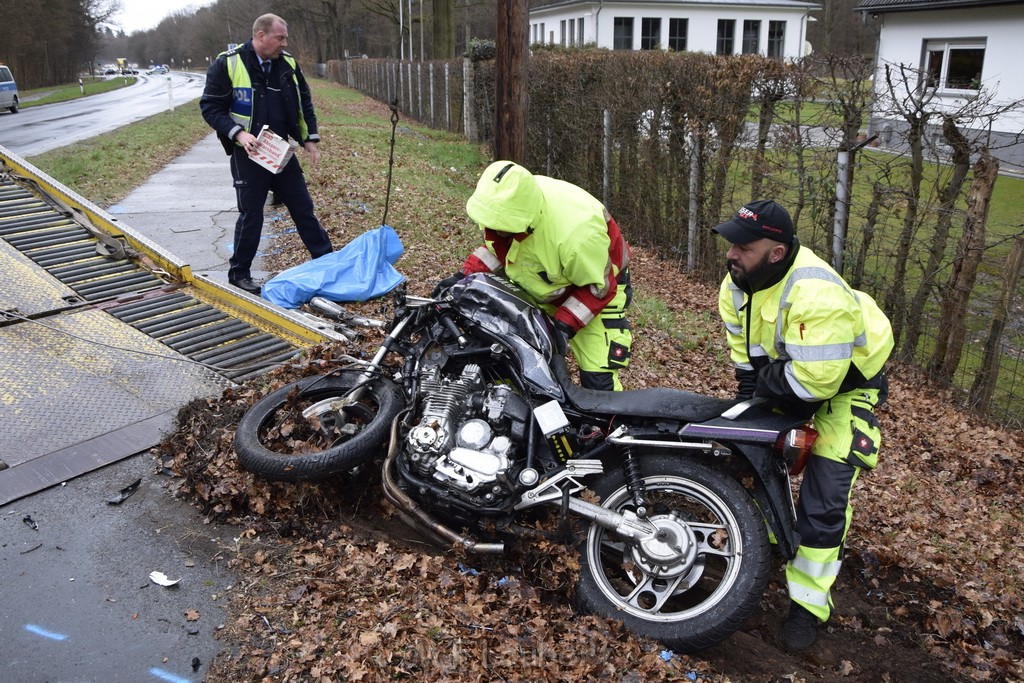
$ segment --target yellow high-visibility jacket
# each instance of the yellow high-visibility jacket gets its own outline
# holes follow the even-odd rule
[[[842,392],[863,386],[881,371],[895,344],[889,320],[869,295],[852,289],[829,265],[810,250],[796,245],[798,251],[788,271],[777,284],[747,295],[727,275],[720,288],[719,307],[725,328],[732,361],[740,372],[759,371],[758,391],[783,400],[796,399],[810,403],[825,401]],[[767,365],[772,365],[770,373],[762,371]]]

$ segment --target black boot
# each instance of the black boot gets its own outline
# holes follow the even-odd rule
[[[781,645],[788,653],[801,653],[809,650],[816,640],[819,621],[818,618],[801,605],[795,602],[791,602],[790,610],[787,618],[782,627],[781,634]]]

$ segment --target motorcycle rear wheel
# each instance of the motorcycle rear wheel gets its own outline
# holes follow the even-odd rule
[[[696,652],[712,646],[733,634],[754,611],[767,585],[771,566],[771,551],[766,526],[750,495],[733,478],[690,457],[639,454],[642,478],[646,488],[647,519],[659,528],[658,539],[643,546],[622,540],[595,523],[580,546],[581,576],[572,601],[579,610],[619,619],[633,632],[656,639],[678,652]],[[621,470],[605,473],[593,488],[601,498],[601,506],[620,512],[636,510]]]
[[[355,385],[359,372],[348,372],[308,378],[287,385],[267,395],[246,412],[239,422],[234,441],[235,451],[243,468],[266,479],[291,482],[312,481],[329,477],[351,469],[382,454],[389,435],[391,422],[404,406],[404,396],[394,383],[386,379],[373,380],[358,400],[340,411],[330,412],[330,430],[319,420],[308,421],[302,415],[303,409],[326,399],[345,396]]]

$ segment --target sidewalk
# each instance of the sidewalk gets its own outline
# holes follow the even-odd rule
[[[191,265],[194,273],[205,274],[218,281],[227,282],[228,261],[231,255],[237,208],[228,159],[215,133],[210,133],[207,137],[129,194],[123,201],[108,208],[108,212],[164,247]],[[257,279],[268,277],[259,254],[253,265],[253,276]],[[270,239],[264,229],[264,240]]]

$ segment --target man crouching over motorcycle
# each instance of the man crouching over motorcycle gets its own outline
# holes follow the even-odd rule
[[[629,364],[633,336],[624,312],[631,299],[628,268],[631,252],[617,225],[601,202],[579,187],[563,181],[530,173],[527,169],[508,161],[497,161],[484,171],[467,203],[467,215],[483,229],[485,244],[470,254],[459,271],[437,284],[434,295],[470,274],[482,272],[501,274],[522,288],[552,316],[563,343],[567,341],[579,366],[582,387],[601,390],[622,390],[618,372]]]
[[[764,397],[784,413],[812,417],[819,435],[802,478],[797,509],[798,551],[786,568],[790,610],[781,632],[781,645],[790,652],[803,652],[816,641],[818,625],[829,619],[831,606],[830,590],[838,575],[846,536],[852,520],[851,492],[860,472],[876,466],[881,433],[874,411],[885,399],[888,390],[883,367],[894,345],[890,323],[871,297],[850,287],[826,262],[798,243],[789,213],[775,201],[755,201],[743,206],[731,220],[712,229],[731,243],[727,253],[728,274],[720,288],[719,306],[742,398]]]

